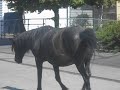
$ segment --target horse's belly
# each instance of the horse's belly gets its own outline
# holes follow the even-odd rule
[[[62,54],[55,56],[51,61],[50,59],[50,63],[60,66],[67,66],[73,64],[73,59],[70,57],[63,54]]]

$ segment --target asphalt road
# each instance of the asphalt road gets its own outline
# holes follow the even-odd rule
[[[0,86],[0,90],[36,90],[36,86],[37,84],[36,82],[37,78],[34,58],[31,52],[27,53],[23,59],[23,64],[19,65],[15,63],[14,58],[14,52],[11,52],[11,46],[0,46]],[[107,53],[96,53],[95,56],[92,61],[91,67],[92,73],[91,84],[92,90],[120,90],[120,57],[119,53],[115,54]],[[70,90],[79,90],[82,86],[83,81],[79,74],[74,65],[71,65],[71,66],[60,68],[61,76],[63,82],[69,87],[70,87]],[[45,62],[43,66],[44,66],[43,81],[43,90],[61,90],[59,85],[57,83],[54,78],[53,68],[52,67],[49,63]]]

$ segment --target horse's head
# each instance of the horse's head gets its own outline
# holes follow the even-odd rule
[[[19,42],[15,39],[12,39],[12,51],[16,52],[15,53],[15,60],[18,64],[22,63],[23,55],[24,57],[25,52],[24,47],[23,49]]]

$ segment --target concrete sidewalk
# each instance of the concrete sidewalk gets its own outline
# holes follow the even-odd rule
[[[36,68],[34,67],[23,65],[18,64],[4,61],[0,61],[0,90],[36,90],[37,82]],[[120,90],[120,82],[117,82],[104,79],[96,78],[91,78],[91,86],[92,90]],[[82,88],[83,81],[81,77],[81,76],[73,74],[61,72],[61,74],[60,72],[61,78],[64,84],[68,87],[69,87],[69,90],[80,90],[81,86]],[[59,86],[54,77],[54,72],[51,70],[47,69],[43,69],[43,75],[42,82],[43,90],[61,90],[60,86]],[[120,76],[119,74],[118,78]],[[105,74],[104,72],[103,74]]]
[[[36,90],[37,84],[37,74],[35,64],[34,57],[28,54],[24,57],[22,66],[21,64],[16,64],[14,61],[14,55],[10,50],[9,51],[10,47],[4,47],[0,48],[0,90]],[[91,67],[92,72],[91,85],[92,90],[120,90],[120,68],[113,67],[102,65],[96,64],[92,64]],[[82,78],[79,74],[74,65],[71,65],[71,66],[60,68],[61,73],[60,71],[61,78],[64,84],[71,90],[80,90],[81,86],[82,88],[83,82]],[[59,86],[54,77],[54,73],[52,67],[49,63],[45,62],[44,65],[42,82],[43,90],[61,90],[60,86]]]

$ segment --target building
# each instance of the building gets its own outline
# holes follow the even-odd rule
[[[120,20],[120,2],[117,1],[116,8],[117,16],[117,20]]]
[[[2,26],[1,23],[2,25],[1,19],[2,21],[2,0],[0,2],[0,35],[2,32]]]
[[[2,1],[0,1],[0,21],[2,18]]]

